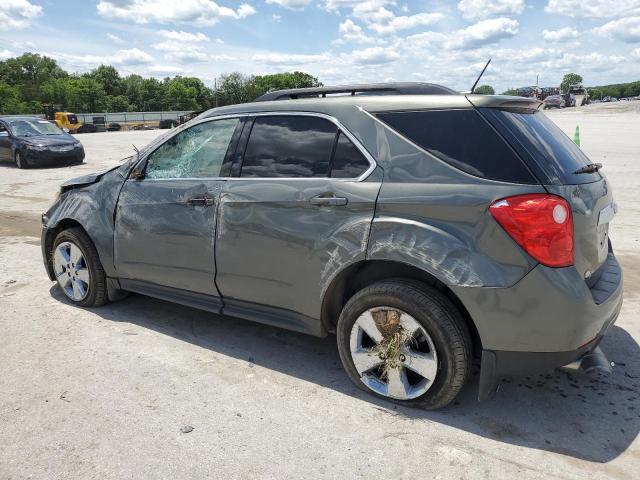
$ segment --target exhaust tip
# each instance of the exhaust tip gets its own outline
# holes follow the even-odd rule
[[[574,372],[578,371],[590,376],[610,376],[612,373],[613,362],[610,362],[602,351],[600,347],[596,347],[596,348],[582,356],[581,358],[561,368]]]

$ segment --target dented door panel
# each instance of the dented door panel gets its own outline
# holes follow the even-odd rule
[[[178,179],[162,180],[147,179],[140,181],[128,180],[122,190],[117,208],[116,217],[114,254],[118,277],[150,282],[158,285],[211,295],[218,296],[215,281],[214,240],[216,204],[224,181],[203,179]],[[208,196],[212,199],[209,205],[192,204],[189,200]]]
[[[380,185],[380,175],[374,172],[366,182],[337,181],[325,178],[309,179],[261,179],[257,181],[231,178],[226,184],[220,201],[216,239],[217,282],[223,297],[254,303],[274,306],[319,319],[322,293],[329,282],[340,270],[353,263],[364,259],[369,230],[374,211],[375,201]],[[313,205],[311,198],[328,193],[347,199],[347,205]]]

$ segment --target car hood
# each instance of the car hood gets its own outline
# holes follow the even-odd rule
[[[61,184],[61,188],[63,191],[81,186],[88,185],[98,182],[103,176],[109,172],[115,170],[121,166],[115,166],[110,168],[78,177],[68,180]]]
[[[76,139],[71,136],[67,134],[63,134],[59,135],[41,135],[25,137],[21,137],[22,142],[26,145],[49,146],[72,145],[79,143]]]

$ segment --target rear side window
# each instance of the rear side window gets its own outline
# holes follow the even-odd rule
[[[369,162],[353,143],[349,139],[344,133],[340,132],[338,138],[335,149],[332,163],[331,174],[331,178],[356,178],[363,174],[370,166]]]
[[[255,119],[245,152],[240,177],[266,177],[270,178],[287,177],[327,177],[335,139],[337,132],[337,127],[331,122],[322,118],[310,116],[284,115],[276,116],[260,116]]]
[[[525,160],[540,179],[546,184],[575,184],[595,182],[602,178],[598,172],[577,174],[573,173],[580,168],[592,163],[577,145],[568,137],[545,115],[541,112],[531,113],[514,112],[488,108],[482,108],[481,112],[505,137]]]
[[[519,157],[513,151],[480,115],[477,111],[469,109],[461,110],[440,110],[378,113],[377,117],[399,133],[430,153],[453,166],[478,177],[502,181],[527,184],[538,183]]]

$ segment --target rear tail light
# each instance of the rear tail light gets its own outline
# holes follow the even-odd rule
[[[551,267],[563,267],[572,265],[574,261],[574,244],[572,219],[570,207],[567,201],[558,196],[547,194],[526,194],[506,198],[497,201],[490,206],[489,211],[506,232],[532,257],[542,264]]]

